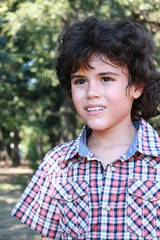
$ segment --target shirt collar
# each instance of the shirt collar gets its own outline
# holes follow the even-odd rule
[[[160,157],[160,139],[157,132],[154,129],[149,123],[142,119],[138,121],[133,121],[133,123],[136,129],[137,129],[137,133],[133,141],[124,157],[126,159],[127,159],[132,156],[136,152],[138,152],[148,156],[156,157]],[[87,145],[87,136],[91,133],[91,129],[87,126],[85,125],[79,135],[77,139],[72,142],[72,146],[70,150],[70,146],[64,158],[64,161],[68,161],[74,157],[78,154],[81,157],[88,157],[90,152],[90,151]]]
[[[137,122],[139,125],[138,136],[137,151],[138,151],[143,154],[154,157],[160,157],[160,139],[158,134],[155,130],[149,123],[142,119],[138,122]]]

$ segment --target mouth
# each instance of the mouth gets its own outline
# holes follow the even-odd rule
[[[102,111],[106,109],[105,107],[89,107],[85,110],[88,112],[91,112]]]

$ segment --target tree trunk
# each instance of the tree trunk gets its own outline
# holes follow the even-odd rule
[[[60,143],[62,143],[73,140],[75,137],[76,121],[76,116],[75,112],[72,111],[70,106],[71,104],[69,99],[65,99],[63,106],[61,110],[61,122],[60,139]]]
[[[20,139],[19,138],[19,131],[16,129],[14,132],[14,148],[12,150],[12,156],[13,162],[13,166],[16,167],[20,165],[20,158],[19,147],[18,147]]]

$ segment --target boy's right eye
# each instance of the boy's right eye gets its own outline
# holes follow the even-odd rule
[[[85,83],[85,80],[83,79],[78,79],[74,81],[74,84],[79,85],[81,85]]]

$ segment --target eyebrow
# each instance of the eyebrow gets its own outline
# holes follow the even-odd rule
[[[121,76],[119,74],[112,72],[101,72],[103,73],[98,73],[99,76],[108,75],[112,75]]]
[[[112,72],[103,72],[96,74],[99,76],[110,75],[121,76],[119,74]],[[78,75],[73,75],[71,76],[71,80],[75,78],[83,77],[86,75],[80,74],[76,74]]]
[[[75,78],[83,77],[85,76],[81,74],[79,75],[73,75],[71,76],[71,80]]]

